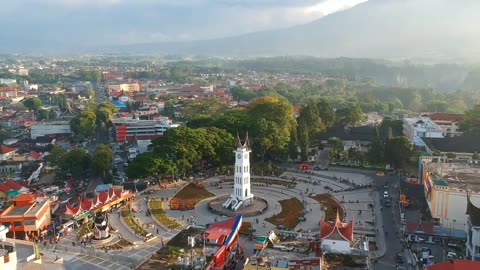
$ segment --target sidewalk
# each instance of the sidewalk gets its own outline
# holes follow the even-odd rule
[[[376,259],[377,259],[385,255],[386,251],[386,247],[385,238],[383,227],[383,219],[380,207],[381,207],[381,205],[378,192],[374,191],[372,194],[373,199],[375,203],[374,204],[374,212],[375,224],[378,231],[376,233],[376,241],[378,244],[378,250],[372,251],[370,252],[371,256],[369,257]]]

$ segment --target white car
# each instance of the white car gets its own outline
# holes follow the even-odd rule
[[[388,191],[384,191],[384,198],[389,198],[389,194]]]

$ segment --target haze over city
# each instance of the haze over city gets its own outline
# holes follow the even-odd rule
[[[0,3],[0,146],[0,270],[131,270],[401,270],[480,270],[480,28],[480,0],[10,0]]]

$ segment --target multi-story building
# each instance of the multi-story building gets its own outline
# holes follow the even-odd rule
[[[128,140],[132,140],[133,138],[142,139],[152,139],[162,135],[170,128],[174,128],[180,126],[177,124],[173,124],[172,120],[167,117],[157,117],[152,120],[126,119],[125,118],[113,119],[112,122],[114,126],[113,134],[114,138],[117,142],[124,142]]]
[[[446,137],[453,137],[462,135],[464,133],[460,130],[459,123],[464,120],[464,115],[462,114],[440,113],[435,113],[430,115],[430,118],[432,122],[433,122],[442,129],[443,129],[445,138]]]
[[[11,235],[15,238],[20,236],[21,237],[28,235],[32,236],[34,235],[38,236],[38,234],[47,228],[51,221],[50,204],[50,200],[47,198],[37,198],[32,194],[22,194],[14,199],[14,203],[5,209],[0,215],[0,224],[2,224],[10,230]]]
[[[480,261],[480,208],[476,206],[471,202],[468,196],[467,207],[467,212],[466,210],[467,218],[466,227],[465,227],[467,238],[465,245],[466,245],[466,252],[465,256],[467,259],[476,260]]]
[[[31,137],[32,139],[36,139],[37,137],[49,135],[68,135],[72,134],[71,128],[70,127],[70,123],[67,121],[57,121],[53,122],[47,122],[39,123],[30,127],[31,131]]]
[[[424,143],[420,138],[441,138],[445,137],[443,129],[440,127],[427,117],[420,116],[422,117],[404,118],[403,121],[403,132],[406,137],[416,146],[423,147]]]
[[[17,81],[14,79],[1,79],[0,77],[0,84],[4,84],[10,86],[15,86],[17,85]]]
[[[136,82],[134,83],[127,83],[113,84],[109,84],[107,85],[107,89],[109,93],[113,91],[120,92],[136,92],[140,91],[140,84]]]
[[[430,156],[426,157],[422,157],[419,163],[420,180],[424,183],[424,191],[429,210],[435,225],[440,226],[447,235],[463,237],[467,220],[464,214],[467,208],[467,190],[471,201],[476,204],[480,205],[480,165],[471,163],[467,161],[453,161],[444,157],[435,157]]]

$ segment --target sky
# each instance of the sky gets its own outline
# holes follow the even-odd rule
[[[173,41],[201,40],[232,36],[252,32],[282,28],[307,23],[337,11],[352,7],[368,0],[9,0],[2,3],[0,10],[0,25],[6,26],[0,32],[1,47],[59,47],[104,46]]]

